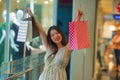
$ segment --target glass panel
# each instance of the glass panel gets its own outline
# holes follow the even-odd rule
[[[44,59],[45,52],[41,52],[41,53],[31,56],[25,57],[27,58],[22,58],[8,63],[4,64],[0,67],[0,74],[1,72],[0,76],[0,80],[4,80],[13,78],[13,76],[20,78],[22,77],[19,76],[22,75],[32,70],[31,74],[34,76],[28,76],[31,78],[31,80],[32,80],[36,78],[36,80],[37,80],[39,76],[43,69],[44,63],[43,61]],[[25,75],[21,78],[27,78],[29,77],[26,75]],[[26,80],[30,80],[30,79],[24,79]]]
[[[13,12],[16,16],[14,20],[13,24],[16,24],[12,26],[13,34],[13,38],[14,36],[13,40],[15,44],[11,44],[13,45],[11,52],[11,60],[15,60],[20,59],[26,56],[30,56],[32,54],[36,54],[34,53],[42,49],[40,48],[44,48],[43,47],[40,36],[36,37],[30,42],[20,42],[16,41],[18,30],[19,24],[20,26],[20,21],[26,18],[24,15],[26,14],[24,13],[23,13],[25,9],[24,6],[26,6],[30,7],[33,12],[34,13],[36,17],[44,28],[46,32],[47,30],[52,24],[53,5],[51,4],[53,4],[51,0],[49,0],[46,2],[45,2],[46,0],[25,0],[23,1],[19,0],[15,1],[17,0],[11,0],[11,11],[10,15],[11,13],[11,17],[12,15]],[[14,18],[12,16],[11,18],[11,20]],[[15,3],[17,4],[14,4]]]
[[[12,34],[8,36],[10,36],[10,41],[9,62],[7,63],[1,63],[4,62],[4,42],[2,47],[0,43],[0,75],[0,80],[7,80],[5,79],[9,78],[14,75],[18,74],[23,71],[32,67],[33,68],[35,69],[32,71],[36,73],[32,74],[34,73],[31,74],[37,77],[35,78],[38,79],[38,77],[43,68],[43,57],[44,55],[41,56],[41,54],[44,50],[44,48],[42,44],[41,39],[39,36],[35,38],[30,42],[20,42],[16,41],[19,27],[20,23],[20,21],[24,19],[25,12],[24,14],[25,7],[24,7],[25,5],[31,8],[36,17],[43,26],[46,32],[50,25],[52,25],[53,17],[53,4],[52,0],[48,0],[48,2],[44,2],[47,0],[11,0],[10,15],[10,34]],[[0,24],[5,25],[1,23],[5,22],[2,16],[3,12],[6,8],[6,0],[0,0],[0,7],[1,5],[0,12],[0,17],[3,19],[0,19]],[[2,27],[0,27],[0,38],[1,40],[2,32]],[[37,70],[36,68],[37,66]]]
[[[20,20],[21,22],[23,20],[25,16],[23,15],[25,15],[25,11],[26,7],[24,7],[28,5],[30,1],[29,0],[25,1],[27,0],[11,0],[11,7],[10,18],[11,26],[11,30],[12,36],[11,34],[12,37],[10,45],[12,45],[10,55],[11,55],[11,59],[10,57],[11,61],[20,59],[24,57],[24,50],[27,48],[23,47],[26,45],[24,44],[26,43],[17,41],[17,37],[20,24]]]

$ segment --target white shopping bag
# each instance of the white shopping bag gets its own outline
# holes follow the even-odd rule
[[[30,42],[32,39],[32,21],[21,21],[20,24],[18,32],[17,41],[22,42]]]

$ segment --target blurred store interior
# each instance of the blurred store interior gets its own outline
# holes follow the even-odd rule
[[[117,65],[117,59],[116,54],[113,47],[113,41],[112,43],[113,37],[118,33],[116,33],[120,28],[120,21],[119,17],[120,13],[119,10],[120,4],[119,6],[120,0],[97,0],[97,16],[96,31],[97,35],[96,36],[96,54],[97,52],[95,63],[95,75],[96,79],[94,80],[120,80],[120,74],[119,76],[120,72],[119,74],[120,69],[120,65]]]

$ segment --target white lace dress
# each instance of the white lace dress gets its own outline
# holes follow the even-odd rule
[[[63,48],[60,48],[55,56],[50,56],[52,57],[48,56],[52,53],[52,50],[48,49],[45,56],[44,61],[45,61],[45,65],[44,69],[39,78],[39,80],[67,80],[66,71],[65,69],[69,61],[69,57],[68,57],[64,55],[68,52],[65,51],[65,47],[61,47]]]

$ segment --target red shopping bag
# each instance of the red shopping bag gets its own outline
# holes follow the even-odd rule
[[[77,50],[85,48],[89,48],[90,46],[89,32],[88,29],[88,21],[86,20],[80,20],[80,15],[78,15],[77,18],[77,20],[72,22],[69,22],[69,35],[70,49],[73,50]]]

